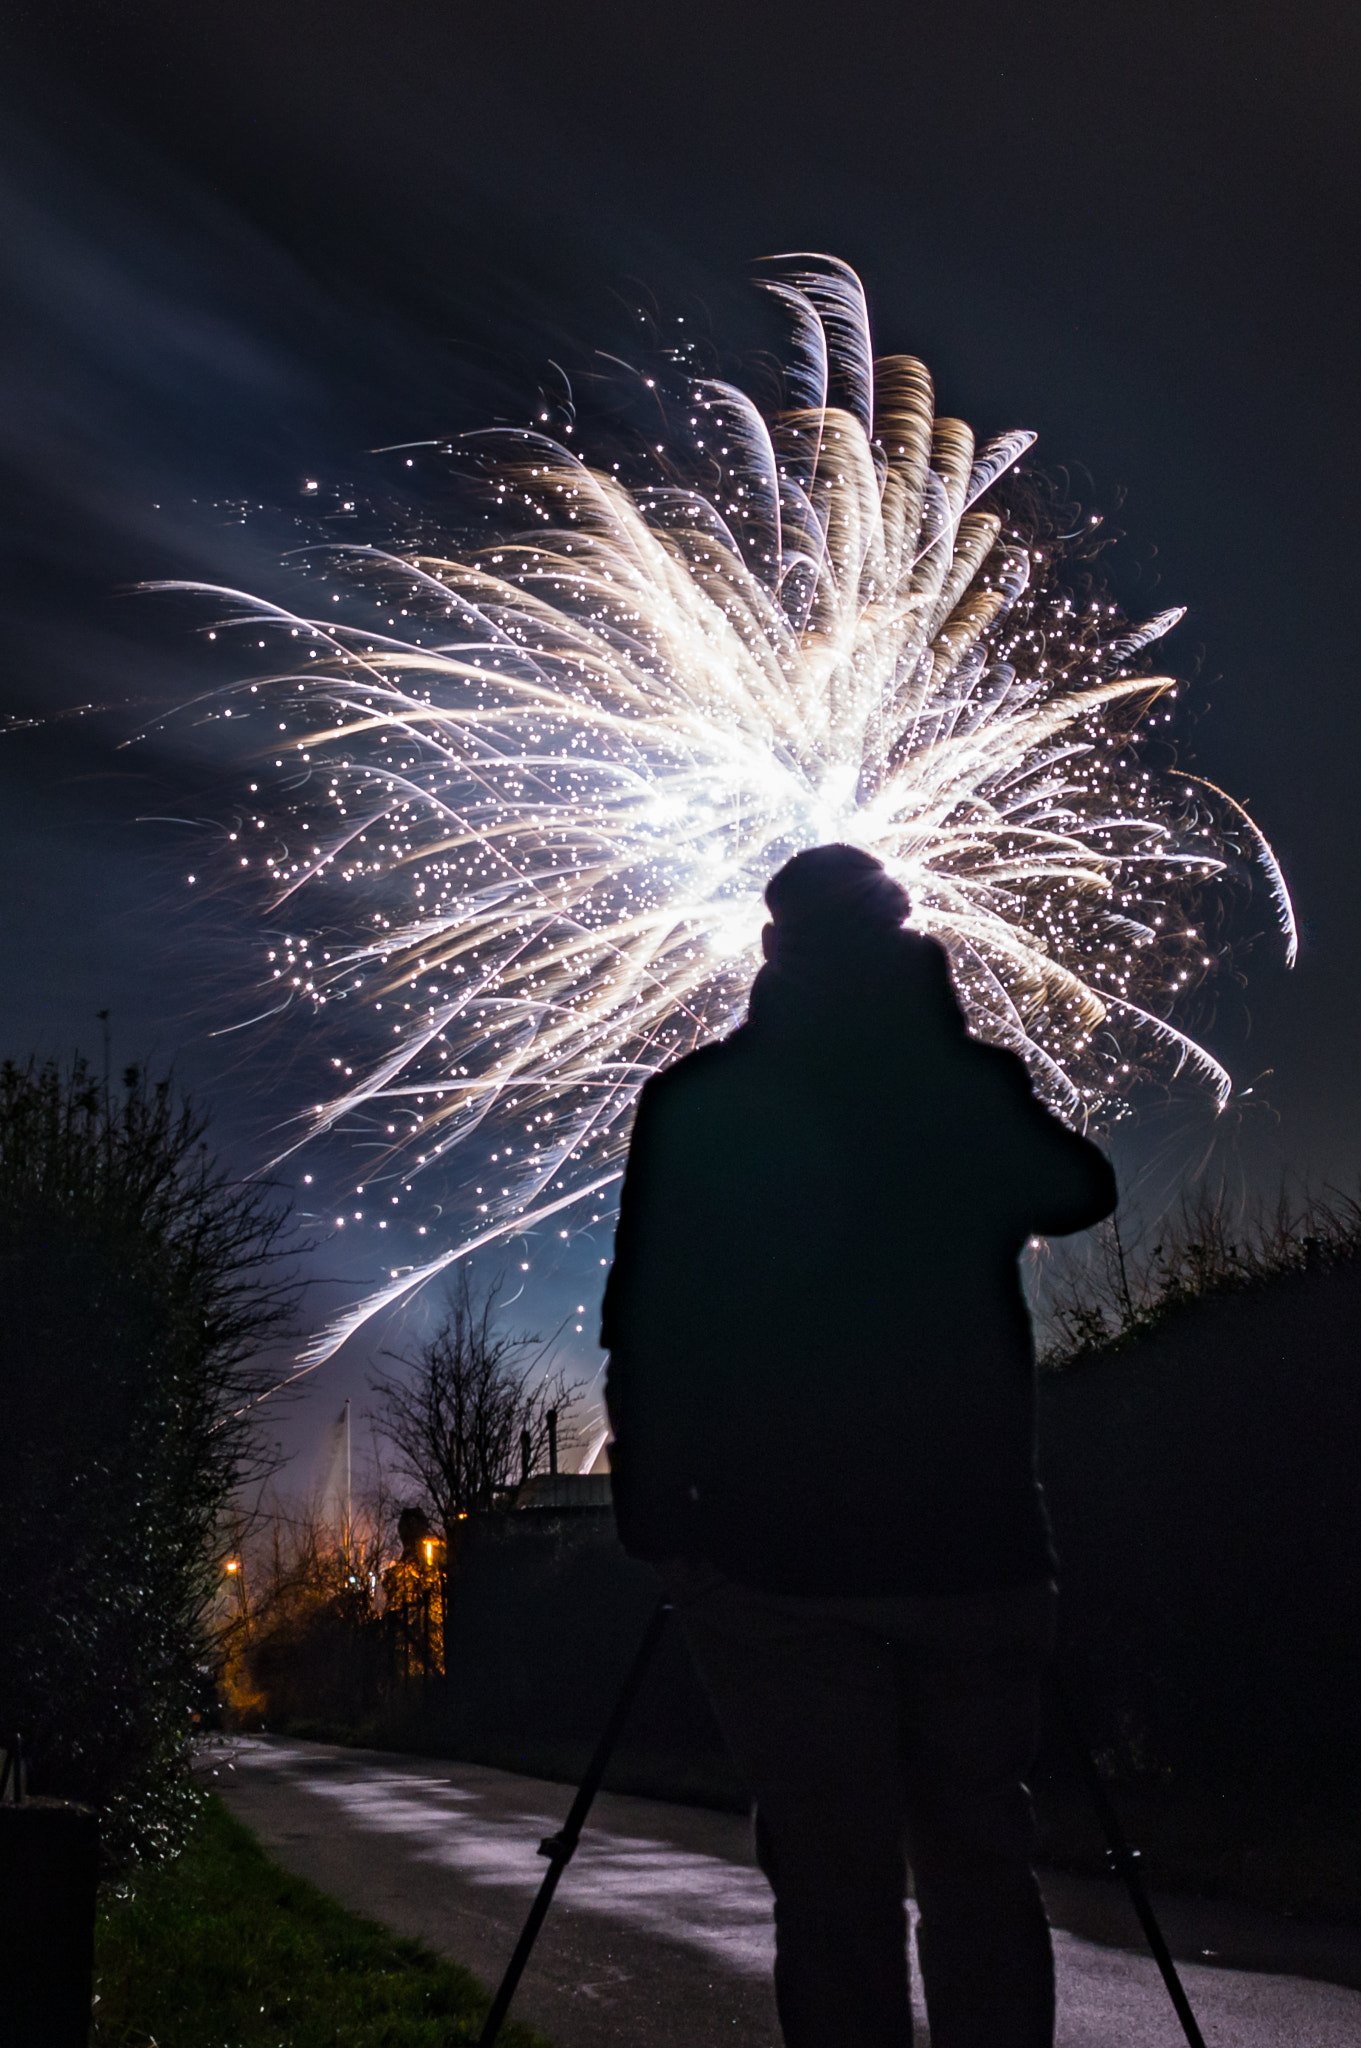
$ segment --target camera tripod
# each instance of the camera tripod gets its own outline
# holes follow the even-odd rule
[[[493,2048],[563,1872],[574,1855],[593,1800],[664,1632],[672,1603],[662,1598],[651,1617],[562,1828],[539,1844],[539,1853],[550,1863],[479,2036],[477,2048]],[[1080,1729],[1067,1689],[1056,1679],[1055,1690],[1064,1727],[1106,1841],[1108,1866],[1124,1883],[1190,2048],[1205,2048],[1204,2040],[1141,1877],[1138,1851],[1129,1845],[1113,1804]]]

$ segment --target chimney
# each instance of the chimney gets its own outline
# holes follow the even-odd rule
[[[521,1462],[520,1481],[521,1485],[527,1484],[530,1475],[532,1446],[530,1432],[526,1429],[521,1431],[520,1440],[520,1458]]]
[[[557,1431],[558,1413],[556,1409],[551,1409],[546,1413],[549,1447],[549,1464],[550,1476],[555,1478],[558,1473],[558,1460]]]

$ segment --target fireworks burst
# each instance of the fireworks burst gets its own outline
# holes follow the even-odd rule
[[[798,849],[837,839],[868,848],[911,893],[914,924],[945,944],[973,1030],[1021,1052],[1042,1095],[1075,1124],[1127,1100],[1139,1082],[1189,1074],[1223,1104],[1231,1082],[1212,1055],[1171,1021],[1179,998],[1215,964],[1205,920],[1218,881],[1257,862],[1293,956],[1290,900],[1270,848],[1240,806],[1202,779],[1149,766],[1145,740],[1170,718],[1174,679],[1140,672],[1142,652],[1182,616],[1170,610],[1134,628],[1105,597],[1066,594],[1050,547],[1009,512],[1007,475],[1035,438],[1017,431],[978,447],[965,423],[935,416],[930,374],[910,356],[873,362],[863,288],[841,263],[789,258],[769,282],[793,328],[783,407],[770,419],[735,385],[682,374],[650,381],[667,431],[648,451],[655,483],[630,488],[544,433],[518,430],[491,440],[499,539],[476,549],[346,549],[334,565],[369,624],[306,617],[230,592],[232,621],[286,633],[305,660],[249,687],[279,700],[280,760],[306,778],[273,855],[245,854],[316,940],[277,947],[272,976],[298,998],[366,1023],[300,1140],[361,1123],[407,1180],[437,1167],[458,1185],[456,1240],[330,1327],[309,1354],[318,1363],[370,1314],[478,1247],[575,1212],[599,1221],[621,1170],[636,1093],[654,1069],[739,1022],[758,957],[764,882]]]

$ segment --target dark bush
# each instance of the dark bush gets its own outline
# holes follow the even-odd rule
[[[1361,1571],[1361,1259],[1339,1251],[1322,1270],[1281,1270],[1171,1306],[1152,1325],[1041,1380],[1042,1465],[1063,1566],[1064,1634],[1072,1666],[1086,1688],[1098,1740],[1124,1771],[1244,1798],[1310,1798],[1340,1809],[1361,1829],[1361,1799],[1343,1762],[1361,1748],[1361,1639],[1355,1599]]]
[[[280,1333],[293,1302],[281,1269],[283,1223],[261,1192],[234,1184],[207,1151],[204,1118],[170,1086],[130,1068],[116,1095],[78,1060],[71,1068],[5,1063],[0,1080],[0,1733],[19,1730],[31,1759],[35,1789],[90,1801],[103,1811],[105,1847],[114,1862],[165,1852],[180,1841],[193,1801],[188,1775],[188,1744],[212,1651],[203,1616],[216,1584],[216,1534],[224,1507],[252,1460],[251,1405],[261,1344]]]

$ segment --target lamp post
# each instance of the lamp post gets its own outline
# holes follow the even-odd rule
[[[244,1633],[248,1631],[249,1620],[245,1569],[243,1559],[227,1559],[224,1564],[224,1572],[232,1580],[236,1591],[239,1615]]]

